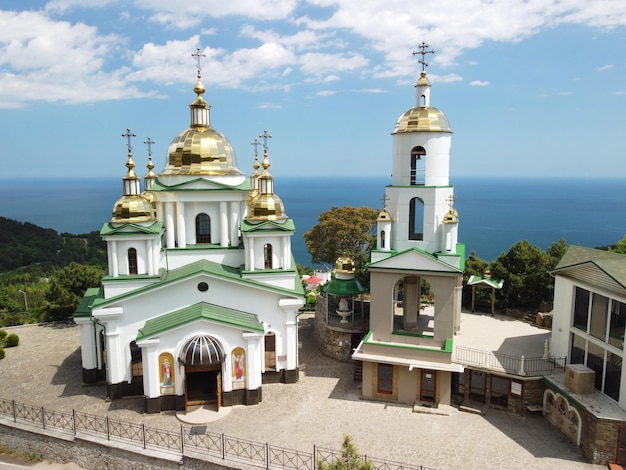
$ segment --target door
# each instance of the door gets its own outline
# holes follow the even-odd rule
[[[265,370],[276,370],[276,356],[275,333],[269,333],[264,337],[265,347]]]
[[[220,406],[222,393],[221,386],[221,365],[213,366],[185,367],[185,406],[186,410],[190,406],[196,406],[215,405],[218,410]]]
[[[470,381],[470,400],[477,401],[475,402],[485,403],[485,396],[486,374],[483,372],[472,370]]]
[[[436,382],[437,372],[433,370],[427,370],[423,369],[421,373],[420,401],[428,403],[435,403],[436,399]]]

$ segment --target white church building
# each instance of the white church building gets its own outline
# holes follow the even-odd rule
[[[110,399],[137,394],[146,398],[146,411],[183,410],[195,405],[223,406],[259,403],[262,399],[262,384],[269,382],[296,382],[298,375],[298,353],[297,313],[304,302],[304,292],[291,251],[291,238],[295,230],[293,222],[285,213],[283,203],[274,192],[269,166],[266,131],[262,164],[255,158],[253,175],[249,178],[238,168],[233,148],[227,138],[212,127],[210,121],[210,105],[203,99],[204,89],[198,72],[190,126],[175,137],[169,146],[166,167],[156,175],[150,158],[142,192],[133,160],[130,129],[124,136],[128,139],[127,172],[123,178],[123,194],[114,205],[112,218],[104,224],[100,234],[107,244],[108,270],[100,288],[89,289],[73,317],[80,326],[83,381],[87,383],[106,381]]]

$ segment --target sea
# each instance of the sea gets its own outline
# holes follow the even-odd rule
[[[518,241],[526,240],[544,250],[563,237],[569,245],[597,247],[615,244],[626,235],[626,178],[603,178],[451,177],[455,195],[455,207],[459,214],[459,241],[466,245],[466,255],[474,252],[476,256],[486,261],[493,261]],[[82,234],[100,230],[105,222],[110,219],[114,203],[122,194],[122,179],[101,178],[97,179],[0,179],[0,216],[53,229],[60,233]],[[391,184],[391,177],[286,177],[275,177],[275,192],[283,201],[287,215],[294,220],[296,232],[292,239],[292,249],[297,263],[313,267],[311,258],[305,247],[303,234],[316,224],[319,214],[336,206],[366,206],[381,210],[385,186]]]

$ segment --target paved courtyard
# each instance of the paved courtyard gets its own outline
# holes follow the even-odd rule
[[[208,424],[209,431],[294,449],[311,452],[314,445],[338,449],[344,434],[351,435],[359,451],[373,457],[421,465],[441,470],[457,468],[472,469],[598,469],[606,467],[582,463],[580,450],[539,415],[521,417],[507,412],[490,409],[485,416],[451,410],[450,417],[414,413],[411,407],[360,400],[360,387],[352,381],[352,365],[334,361],[320,354],[313,336],[312,318],[303,318],[300,322],[300,382],[291,385],[273,384],[263,385],[263,402],[256,406],[234,406],[221,418]],[[104,385],[82,386],[78,327],[71,325],[30,325],[5,329],[20,335],[20,346],[6,350],[6,358],[0,361],[0,397],[63,411],[77,410],[176,431],[181,423],[172,412],[155,415],[142,414],[144,400],[135,398],[108,402]]]

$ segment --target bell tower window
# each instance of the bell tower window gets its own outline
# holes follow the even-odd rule
[[[137,253],[136,249],[135,248],[131,248],[129,249],[128,250],[128,274],[130,275],[134,275],[138,274]]]
[[[272,245],[270,244],[265,244],[264,247],[264,269],[272,269]]]
[[[423,227],[424,207],[424,203],[422,199],[415,197],[410,200],[409,209],[409,233],[408,235],[410,240],[423,240]]]
[[[196,220],[196,244],[211,243],[211,229],[210,218],[206,213],[202,213],[197,215]]]
[[[415,146],[411,151],[410,185],[423,185],[425,182],[425,166],[426,152],[424,148],[420,146]]]

